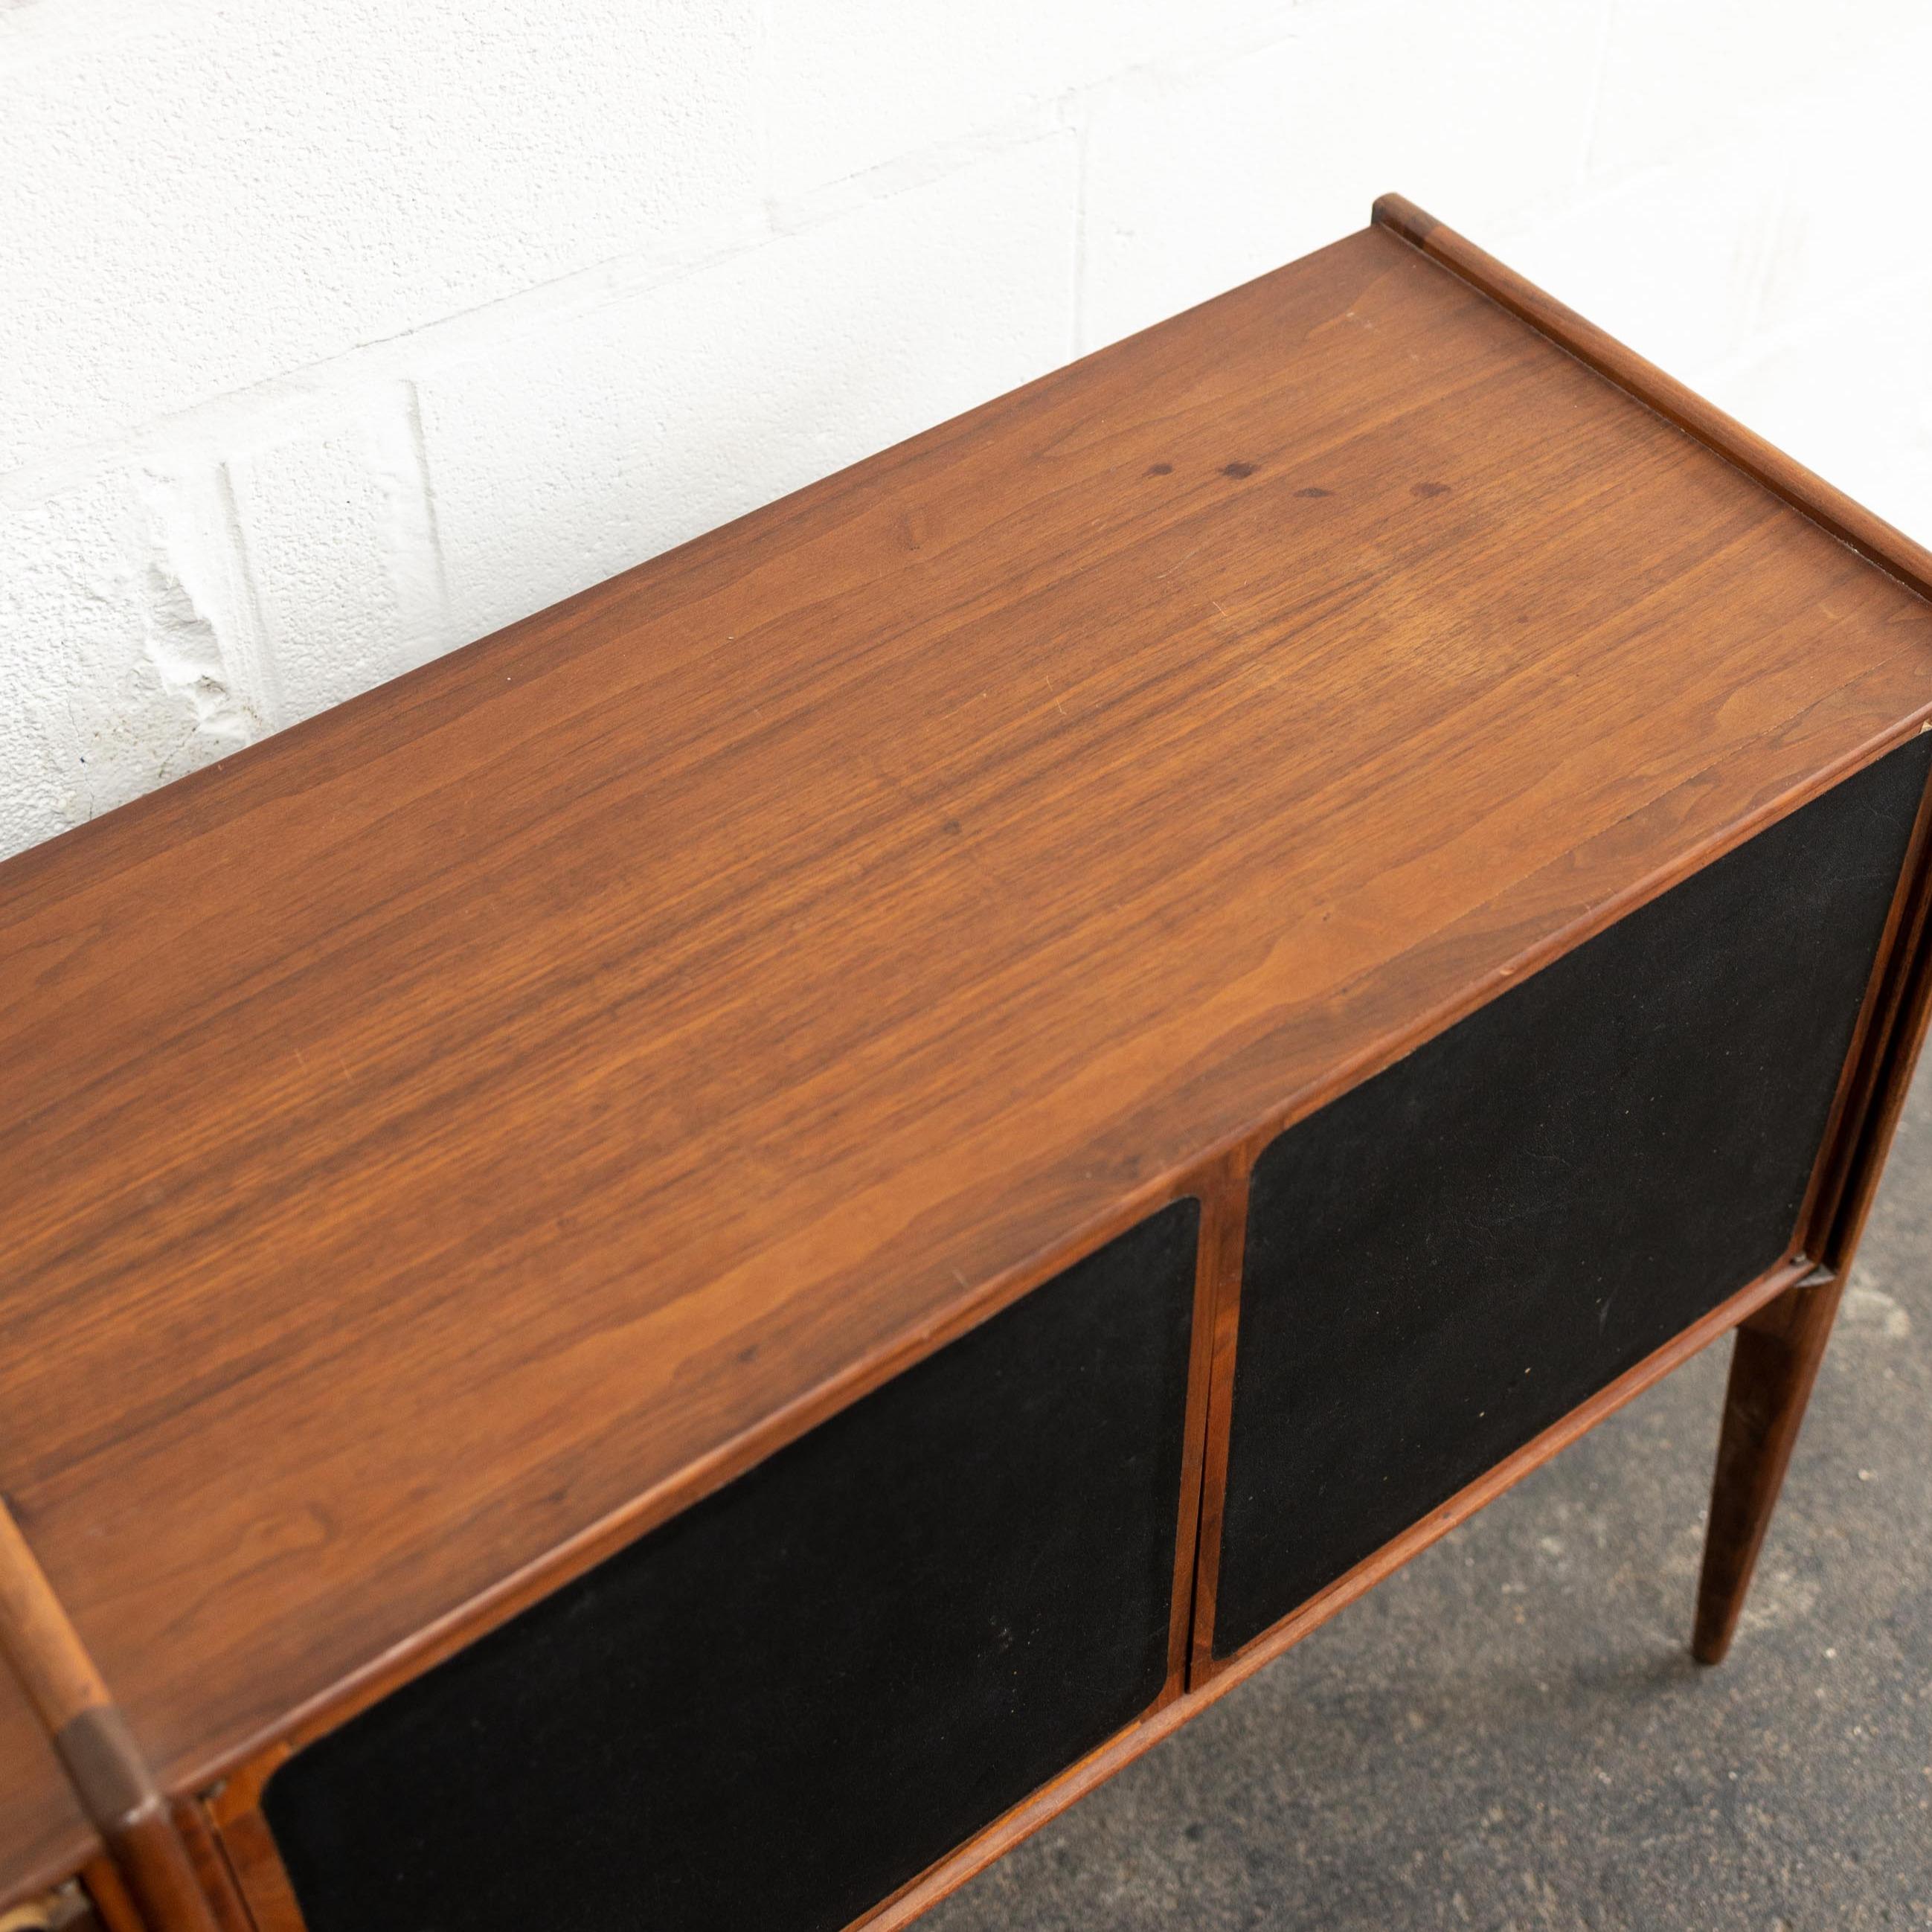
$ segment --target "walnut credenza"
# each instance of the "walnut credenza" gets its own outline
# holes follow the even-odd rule
[[[1694,1646],[1714,1662],[1727,1646],[1924,1024],[1932,558],[1444,229],[1391,198],[1370,229],[0,866],[0,1222],[7,1233],[0,1394],[0,1892],[25,1922],[236,1932],[897,1926],[1699,1347],[1738,1330]]]

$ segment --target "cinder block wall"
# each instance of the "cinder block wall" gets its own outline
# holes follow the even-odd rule
[[[1917,231],[1929,169],[1922,92],[1932,10],[1905,0],[431,0],[214,4],[208,0],[0,0],[0,852],[14,851],[1364,223],[1373,194],[1400,188],[1911,530],[1932,533],[1932,269]]]

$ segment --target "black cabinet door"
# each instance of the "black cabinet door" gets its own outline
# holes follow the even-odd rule
[[[311,1932],[831,1932],[894,1890],[1147,1708],[1164,1684],[1178,1527],[1198,1208],[1186,1200],[1162,1210],[692,1508],[295,1756],[268,1784],[263,1807]]]
[[[1252,1176],[1214,1646],[1228,1655],[1784,1256],[1794,1232],[1924,790],[1932,740],[1922,736],[1758,836],[1286,1132],[1263,1152]]]

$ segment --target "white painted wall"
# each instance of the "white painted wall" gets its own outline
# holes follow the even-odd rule
[[[1932,8],[1906,0],[0,0],[0,852],[16,850],[1363,223],[1375,192],[1405,191],[1918,536],[1932,536],[1932,268],[1916,218],[1927,202]]]

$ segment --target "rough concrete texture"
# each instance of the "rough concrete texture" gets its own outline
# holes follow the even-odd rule
[[[1729,1342],[1706,1352],[975,1881],[928,1918],[933,1932],[1432,1932],[1436,1928],[1513,1932],[1841,1932],[1932,1924],[1932,1076],[1916,1089],[1813,1403],[1736,1648],[1716,1671],[1691,1664],[1685,1648]]]

